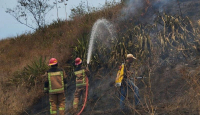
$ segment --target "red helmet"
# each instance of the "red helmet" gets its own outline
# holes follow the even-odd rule
[[[57,59],[55,58],[51,58],[49,61],[49,66],[54,65],[58,64],[57,63]]]
[[[79,57],[75,59],[75,65],[78,65],[82,63],[82,61]]]

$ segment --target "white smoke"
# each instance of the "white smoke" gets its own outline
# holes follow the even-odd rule
[[[178,7],[178,3],[180,3],[176,0],[155,0],[155,1],[151,3],[153,8],[156,8],[154,9],[158,10],[159,13],[161,13],[165,12],[166,9],[170,9],[170,8],[174,7],[175,4],[175,7],[179,8]]]
[[[121,11],[122,17],[119,18],[126,19],[130,16],[131,16],[135,15],[138,11],[138,9],[142,7],[144,5],[143,0],[128,0],[127,2],[126,0],[125,6]]]
[[[178,10],[178,4],[177,0],[128,0],[125,2],[125,6],[122,8],[121,13],[119,18],[121,19],[119,20],[124,20],[134,16],[137,14],[138,16],[138,13],[146,13],[144,12],[145,11],[141,12],[141,9],[145,9],[146,7],[151,8],[153,8],[155,11],[156,12],[162,13],[165,12],[166,9],[171,9],[171,8],[172,6],[177,8]],[[149,1],[150,3],[147,2]],[[169,7],[170,5],[171,7]],[[147,12],[148,14],[148,11]]]

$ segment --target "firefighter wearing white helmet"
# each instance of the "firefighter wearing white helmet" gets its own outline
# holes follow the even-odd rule
[[[119,69],[118,74],[117,72],[117,77],[115,83],[116,81],[116,86],[120,86],[120,109],[125,110],[126,110],[124,101],[126,97],[128,88],[133,89],[134,91],[135,104],[136,106],[140,103],[139,88],[130,80],[131,74],[129,73],[134,73],[130,71],[130,66],[135,59],[136,61],[136,59],[132,54],[128,54],[126,58],[126,60],[125,65],[123,62]]]

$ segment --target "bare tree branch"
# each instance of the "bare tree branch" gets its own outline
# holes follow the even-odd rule
[[[13,16],[16,20],[22,24],[26,25],[26,26],[35,30],[38,28],[40,29],[45,26],[45,17],[48,12],[53,9],[54,6],[49,4],[48,3],[49,0],[18,0],[18,4],[17,5],[14,9],[10,9],[8,8],[6,12]],[[36,26],[35,28],[34,26],[34,22]],[[32,23],[31,21],[32,19]]]

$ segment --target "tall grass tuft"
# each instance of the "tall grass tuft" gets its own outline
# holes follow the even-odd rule
[[[10,79],[10,83],[16,85],[25,85],[29,87],[30,87],[37,84],[38,83],[42,83],[43,78],[40,76],[46,72],[44,71],[47,71],[49,67],[47,64],[46,58],[43,59],[41,56],[39,59],[35,59],[35,60],[31,62],[32,63],[23,68],[24,69],[20,71],[16,71],[13,75],[13,78]]]

